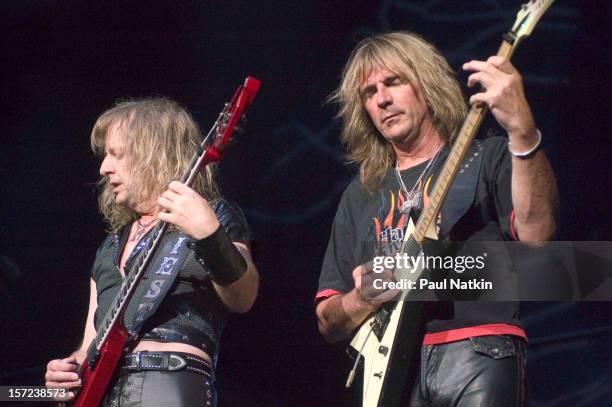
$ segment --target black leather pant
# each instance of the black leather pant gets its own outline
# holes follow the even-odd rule
[[[105,407],[160,407],[165,406],[188,407],[196,406],[211,407],[216,407],[216,394],[214,385],[208,377],[194,372],[182,370],[183,371],[153,371],[123,372],[118,375],[111,384],[112,388],[108,392],[101,405]]]
[[[446,344],[422,346],[421,355],[421,367],[411,397],[410,407],[476,407],[516,407],[525,405],[525,341],[518,337],[502,335],[476,337]]]

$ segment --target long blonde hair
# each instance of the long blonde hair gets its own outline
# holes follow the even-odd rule
[[[446,143],[449,143],[461,127],[467,112],[467,107],[457,79],[443,56],[429,43],[414,33],[402,31],[375,35],[362,40],[353,50],[343,71],[340,85],[329,97],[329,101],[338,103],[339,109],[337,116],[343,120],[341,138],[347,150],[349,160],[360,166],[360,180],[369,192],[375,192],[379,187],[385,175],[395,160],[395,154],[390,143],[383,138],[374,126],[365,108],[359,91],[362,84],[373,71],[380,69],[387,69],[400,76],[401,81],[417,84],[425,99],[434,128]]]
[[[148,98],[135,100],[122,101],[103,113],[97,120],[91,133],[91,147],[94,153],[102,158],[105,152],[105,144],[108,131],[116,127],[123,132],[127,158],[137,200],[142,203],[152,201],[166,189],[171,181],[180,180],[188,168],[202,138],[199,127],[190,114],[176,102],[166,98]],[[99,180],[100,193],[98,199],[99,209],[108,225],[110,231],[115,232],[124,225],[138,217],[134,211],[116,204],[112,188],[105,176]],[[209,200],[218,199],[220,195],[214,179],[215,168],[209,164],[196,178],[192,186],[196,191]]]

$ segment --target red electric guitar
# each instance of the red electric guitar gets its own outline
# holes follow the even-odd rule
[[[135,337],[131,337],[124,324],[124,315],[130,300],[154,255],[168,227],[167,223],[161,222],[152,231],[151,243],[144,249],[142,254],[129,270],[119,291],[101,324],[88,350],[86,359],[80,367],[82,386],[71,405],[78,407],[90,407],[99,405],[123,353]],[[243,85],[238,88],[229,104],[227,103],[200,146],[198,153],[194,156],[187,172],[180,181],[191,187],[197,173],[209,163],[220,161],[233,133],[239,122],[243,120],[246,109],[252,102],[260,86],[260,81],[252,77],[247,77]]]

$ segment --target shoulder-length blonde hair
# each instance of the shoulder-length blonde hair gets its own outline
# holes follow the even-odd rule
[[[400,76],[400,80],[417,84],[425,99],[434,128],[446,143],[450,142],[460,128],[466,115],[467,109],[463,94],[454,73],[442,55],[429,43],[414,33],[401,31],[375,35],[362,40],[352,52],[343,71],[340,85],[329,97],[329,101],[338,103],[339,109],[337,116],[343,120],[341,138],[347,150],[349,161],[358,164],[360,168],[360,180],[369,192],[375,192],[379,187],[385,175],[396,159],[391,145],[379,133],[372,123],[360,94],[360,87],[372,72],[379,69],[387,69]]]
[[[166,189],[171,181],[180,180],[186,171],[202,139],[199,127],[190,114],[176,102],[166,98],[148,98],[135,100],[122,101],[103,113],[97,120],[91,133],[91,148],[96,155],[102,158],[105,153],[105,144],[108,131],[117,127],[123,133],[128,166],[135,188],[136,200],[143,203],[152,201]],[[98,202],[100,211],[108,225],[110,231],[115,232],[124,225],[138,217],[134,211],[116,204],[112,188],[106,177],[102,177],[99,182],[100,192]],[[220,195],[214,179],[215,168],[209,165],[196,177],[192,186],[196,191],[209,200],[218,199]]]

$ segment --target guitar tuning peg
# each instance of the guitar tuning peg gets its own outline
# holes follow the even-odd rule
[[[245,127],[247,123],[247,119],[245,114],[243,114],[240,118],[235,127],[235,131],[242,133],[244,132],[244,127]]]

